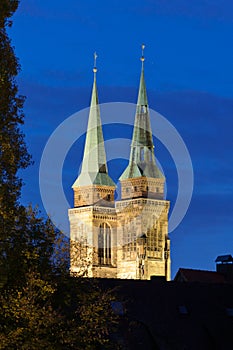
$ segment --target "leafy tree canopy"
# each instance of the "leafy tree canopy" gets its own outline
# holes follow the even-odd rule
[[[8,36],[8,29],[12,24],[12,17],[20,2],[12,0],[0,0],[0,7],[0,349],[95,349],[109,344],[109,336],[115,325],[115,319],[110,308],[110,301],[113,297],[109,293],[101,291],[94,281],[75,279],[70,277],[68,267],[69,251],[67,242],[59,231],[55,229],[49,218],[45,220],[39,216],[39,211],[30,207],[26,208],[19,203],[21,192],[22,181],[18,175],[18,171],[27,167],[31,162],[31,158],[28,153],[21,128],[24,122],[23,106],[24,97],[19,94],[16,79],[20,67]]]

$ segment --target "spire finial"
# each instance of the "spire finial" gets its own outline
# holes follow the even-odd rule
[[[95,51],[94,54],[94,63],[93,72],[96,73],[97,72],[96,61],[98,56],[97,55]]]
[[[143,44],[141,45],[142,51],[142,55],[140,59],[143,63],[145,59],[144,54],[145,45]]]

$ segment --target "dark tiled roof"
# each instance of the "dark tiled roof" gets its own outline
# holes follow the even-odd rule
[[[200,270],[181,268],[180,268],[177,273],[174,280],[176,281],[187,282],[194,282],[213,283],[222,283],[226,282],[224,275],[220,273],[214,271]]]
[[[121,330],[115,335],[124,346],[123,349],[131,350],[156,350],[176,350],[180,349],[197,350],[211,350],[216,349],[221,350],[232,349],[233,339],[232,327],[233,323],[233,302],[232,298],[233,292],[233,284],[229,283],[193,283],[191,282],[181,283],[173,281],[169,282],[153,280],[149,281],[111,279],[107,280],[101,279],[100,284],[115,291],[116,295],[116,300],[121,303],[124,315],[120,316],[121,326]]]

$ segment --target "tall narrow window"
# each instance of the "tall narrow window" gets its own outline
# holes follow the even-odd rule
[[[110,264],[111,262],[111,234],[110,227],[107,225],[106,224],[105,231],[105,262],[106,264]]]
[[[104,264],[104,228],[102,223],[99,228],[98,239],[98,262],[100,265]]]
[[[111,230],[110,226],[106,223],[102,223],[99,228],[98,239],[98,263],[101,265],[107,265],[111,264]]]

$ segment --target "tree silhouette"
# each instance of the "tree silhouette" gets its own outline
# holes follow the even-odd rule
[[[75,279],[70,277],[68,267],[68,245],[62,234],[54,227],[49,218],[44,219],[39,216],[39,211],[30,207],[26,208],[19,203],[21,193],[22,181],[18,174],[20,169],[24,169],[31,164],[31,158],[28,153],[21,128],[24,122],[23,106],[25,98],[19,95],[16,80],[20,67],[7,33],[12,23],[11,19],[20,2],[12,0],[1,0],[0,5],[0,277],[0,349],[95,349],[100,345],[108,344],[109,334],[114,324],[115,320],[111,312],[110,303],[113,297],[108,293],[101,291],[96,282],[85,279]]]

